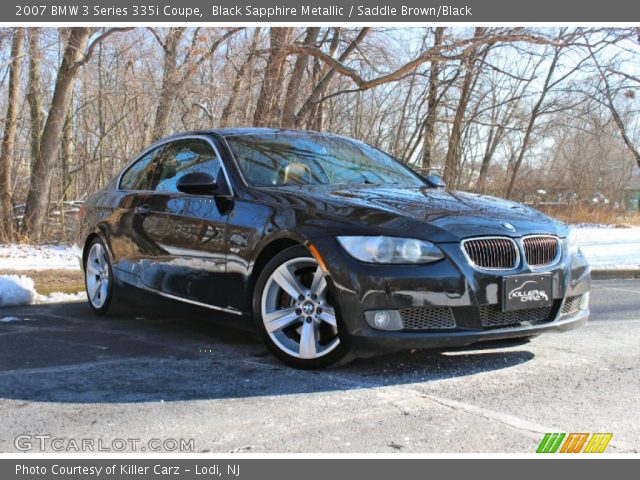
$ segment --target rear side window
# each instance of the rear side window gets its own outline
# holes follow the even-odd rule
[[[179,178],[188,173],[201,172],[208,173],[220,182],[221,166],[220,161],[215,151],[207,141],[198,139],[188,139],[175,142],[166,146],[158,162],[158,167],[151,181],[149,189],[159,191],[178,192],[176,185]]]
[[[120,184],[120,189],[125,190],[144,190],[148,189],[149,180],[153,174],[154,168],[155,166],[154,161],[158,154],[163,149],[160,147],[148,153],[135,162],[122,176]]]

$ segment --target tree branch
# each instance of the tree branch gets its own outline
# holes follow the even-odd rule
[[[153,36],[159,45],[164,51],[165,48],[165,43],[162,39],[157,32],[155,28],[151,27],[147,27],[147,29]]]
[[[79,68],[89,62],[98,44],[107,38],[115,33],[125,32],[133,29],[135,27],[116,27],[105,31],[99,36],[94,40],[92,41],[82,59],[76,62],[70,66],[69,70],[75,70]]]
[[[533,44],[544,45],[566,46],[567,42],[561,39],[553,39],[529,34],[511,33],[498,34],[490,33],[485,35],[456,41],[446,45],[434,46],[425,51],[417,57],[393,71],[373,79],[365,79],[354,69],[346,65],[343,60],[334,58],[317,47],[294,44],[289,45],[285,47],[288,53],[303,54],[312,56],[327,64],[334,70],[351,79],[359,89],[370,89],[382,84],[389,83],[400,79],[423,63],[434,61],[445,61],[457,60],[463,57],[464,53],[451,53],[463,49],[476,48],[482,45],[500,43],[509,43],[524,42]]]

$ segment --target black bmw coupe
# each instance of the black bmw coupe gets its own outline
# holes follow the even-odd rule
[[[188,132],[165,138],[141,153],[103,189],[93,194],[82,207],[80,243],[89,304],[98,315],[123,309],[132,290],[141,289],[177,301],[200,306],[256,329],[272,352],[286,363],[299,368],[319,368],[378,352],[401,349],[459,347],[482,341],[529,337],[548,331],[563,331],[583,325],[589,318],[590,271],[567,226],[519,203],[481,195],[448,191],[437,177],[423,178],[381,150],[348,138],[322,133],[265,129],[222,129]]]

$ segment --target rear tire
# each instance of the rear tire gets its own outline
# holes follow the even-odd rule
[[[102,239],[97,237],[90,243],[84,266],[85,290],[86,290],[88,302],[92,310],[98,315],[104,315],[108,314],[115,315],[124,313],[129,305],[123,298],[119,288],[116,283],[108,252]]]
[[[353,358],[340,336],[340,322],[327,284],[325,275],[317,261],[304,246],[295,246],[282,251],[269,261],[258,277],[253,293],[253,305],[254,319],[258,332],[271,352],[286,364],[299,369],[316,369],[345,363]]]

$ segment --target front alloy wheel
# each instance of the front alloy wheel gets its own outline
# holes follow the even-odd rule
[[[293,247],[276,256],[264,269],[258,281],[254,301],[254,311],[259,312],[258,327],[270,349],[286,363],[298,368],[319,368],[334,364],[344,357],[346,350],[340,340],[338,321],[334,307],[331,302],[325,274],[319,264],[304,247]]]

